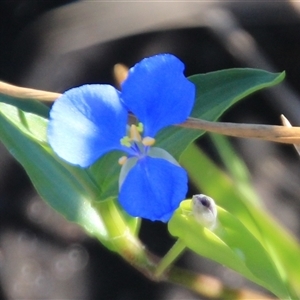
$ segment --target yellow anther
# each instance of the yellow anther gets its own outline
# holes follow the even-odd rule
[[[131,125],[130,130],[130,136],[131,140],[133,140],[139,142],[141,141],[141,136],[136,125],[132,124],[134,125]]]
[[[139,122],[137,128],[138,132],[141,133],[143,132],[144,128],[143,127],[143,123]]]
[[[127,159],[127,157],[125,156],[123,156],[119,158],[118,162],[120,165],[124,165],[126,163]]]
[[[145,146],[153,146],[155,143],[155,139],[151,137],[145,137],[144,139],[143,137],[142,144]]]
[[[131,145],[131,141],[130,143],[131,139],[127,136],[123,137],[121,140],[120,138],[120,142],[122,146],[130,147]]]

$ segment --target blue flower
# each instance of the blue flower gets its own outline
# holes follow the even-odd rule
[[[69,163],[83,167],[88,167],[106,153],[117,149],[128,155],[120,159],[122,166],[119,181],[119,200],[121,205],[129,215],[146,218],[152,220],[168,221],[174,211],[185,197],[187,190],[187,175],[185,171],[167,151],[156,147],[152,147],[155,142],[154,138],[158,131],[167,126],[183,122],[187,119],[193,107],[195,95],[195,86],[183,76],[184,66],[180,60],[171,54],[161,54],[143,60],[130,69],[127,79],[122,83],[122,93],[109,85],[86,85],[66,91],[54,104],[51,110],[48,131],[48,139],[52,148],[57,155]],[[129,111],[133,113],[140,122],[137,126],[132,124],[128,131],[127,121]]]

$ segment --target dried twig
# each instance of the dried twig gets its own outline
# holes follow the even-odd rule
[[[3,94],[14,97],[18,98],[29,99],[33,99],[41,101],[52,102],[56,100],[61,94],[57,93],[40,90],[32,89],[28,88],[20,87],[13,85],[0,81],[0,93]]]
[[[187,121],[181,124],[177,124],[177,126],[198,130],[202,130],[216,133],[229,136],[244,138],[253,138],[282,143],[293,144],[300,144],[300,127],[279,126],[252,124],[244,124],[216,122],[212,122],[193,118],[189,118]],[[0,81],[0,93],[14,97],[28,99],[28,98],[48,102],[54,101],[62,94],[39,90],[20,87],[5,83]],[[131,119],[135,119],[131,115]]]

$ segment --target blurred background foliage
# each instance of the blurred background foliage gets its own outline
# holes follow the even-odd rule
[[[186,63],[186,75],[236,67],[247,67],[260,68],[269,71],[286,71],[287,77],[284,84],[254,95],[236,105],[222,117],[222,121],[268,124],[280,124],[279,114],[284,113],[294,126],[300,124],[299,70],[300,64],[300,5],[296,1],[232,2],[117,2],[13,0],[0,1],[0,80],[22,86],[59,92],[84,83],[114,83],[113,66],[118,63],[131,66],[144,57],[163,52],[173,53]],[[118,257],[87,236],[80,228],[67,222],[44,204],[34,190],[24,171],[1,144],[0,167],[0,299],[113,299],[201,299],[197,296],[177,286],[153,283],[144,278]],[[235,149],[249,169],[250,179],[264,207],[270,212],[290,231],[299,237],[300,233],[299,213],[300,177],[299,158],[291,146],[253,140],[231,139]],[[216,276],[233,288],[247,287],[259,288],[226,268],[187,252],[178,263],[195,271]],[[150,250],[159,255],[163,255],[175,241],[168,234],[165,224],[142,221],[141,238]],[[226,170],[216,148],[208,137],[204,136],[197,143],[221,169]],[[191,185],[190,194],[202,192]]]

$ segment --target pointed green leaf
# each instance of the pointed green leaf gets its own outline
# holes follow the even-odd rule
[[[211,121],[215,121],[229,108],[234,104],[242,99],[255,92],[264,88],[273,86],[281,82],[285,78],[285,73],[272,73],[256,69],[230,69],[213,72],[205,74],[200,74],[194,75],[188,78],[196,85],[196,98],[194,107],[191,115],[192,117]],[[166,150],[178,159],[189,144],[205,132],[193,129],[170,127],[161,131],[157,137],[157,145]]]
[[[112,222],[108,227],[106,218],[95,204],[98,199],[99,190],[95,181],[87,171],[88,170],[72,166],[60,160],[52,151],[47,143],[46,131],[48,120],[35,114],[21,110],[14,106],[4,103],[0,103],[0,139],[12,154],[23,166],[41,197],[51,206],[69,220],[78,224],[85,228],[91,235],[95,236],[110,249],[114,250],[113,241],[116,237],[111,235],[114,231]],[[129,216],[117,206],[116,207],[123,222],[118,222],[119,233],[123,235],[127,228],[135,235],[139,224],[137,218],[133,218]],[[29,101],[26,108],[26,103],[21,103],[23,108],[30,111],[35,109],[34,101]],[[106,203],[108,203],[113,200],[107,200]],[[123,231],[120,229],[123,225]]]
[[[284,278],[288,281],[292,288],[300,295],[300,289],[299,285],[300,279],[300,262],[298,258],[300,255],[300,247],[296,240],[279,224],[256,202],[250,201],[249,198],[253,192],[249,194],[247,191],[250,187],[246,189],[239,189],[237,184],[225,173],[199,148],[191,144],[183,154],[181,158],[181,163],[188,172],[191,180],[196,189],[212,197],[216,202],[241,221],[255,237],[267,250],[274,263]]]
[[[46,120],[31,114],[27,118],[25,113],[13,106],[2,103],[0,103],[0,128],[1,126],[0,136],[1,140],[16,159],[22,164],[40,195],[56,210],[63,214],[69,220],[82,225],[90,232],[97,232],[101,236],[106,237],[107,233],[99,217],[96,212],[91,206],[87,193],[70,172],[63,167],[51,154],[49,150],[32,137],[32,133],[29,128],[32,115],[33,117],[34,130],[37,130],[37,118],[40,118],[41,129],[45,124]]]
[[[22,98],[18,98],[10,96],[0,93],[0,101],[4,103],[12,105],[19,108],[21,110],[25,112],[29,112],[45,118],[47,118],[49,113],[49,109],[47,106],[40,102],[32,99]]]
[[[201,255],[214,260],[238,272],[247,278],[266,288],[282,299],[290,299],[290,296],[282,279],[266,250],[260,243],[247,229],[239,220],[225,210],[218,208],[218,223],[217,228],[212,231],[202,226],[196,221],[191,212],[191,200],[186,200],[181,203],[180,207],[175,213],[169,222],[168,226],[170,233],[183,241],[187,247]]]

